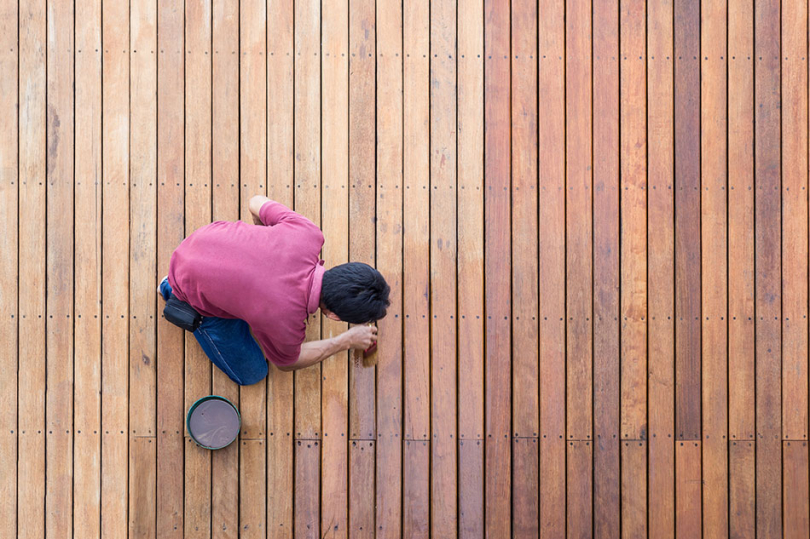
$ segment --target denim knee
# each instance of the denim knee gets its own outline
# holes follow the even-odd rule
[[[258,368],[250,373],[245,373],[241,375],[245,378],[237,382],[240,385],[245,386],[252,385],[259,382],[268,376],[268,366],[265,360],[262,365]]]

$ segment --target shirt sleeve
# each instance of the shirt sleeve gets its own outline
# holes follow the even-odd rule
[[[319,253],[324,242],[324,237],[321,229],[309,219],[278,202],[272,201],[267,201],[260,209],[259,215],[261,220],[266,226],[271,227],[278,225],[290,226],[289,230],[300,242],[300,246],[309,246],[317,253]],[[309,253],[311,249],[304,249],[305,252]]]
[[[254,335],[262,349],[268,361],[278,366],[286,366],[294,364],[299,359],[301,346],[300,344],[295,345],[289,344],[285,345],[274,342],[266,332],[254,330]]]
[[[274,226],[280,223],[290,221],[301,221],[316,226],[311,221],[302,215],[292,210],[283,204],[271,200],[264,203],[260,209],[259,216],[265,226]]]

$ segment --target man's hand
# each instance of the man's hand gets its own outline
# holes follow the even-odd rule
[[[344,334],[350,349],[360,349],[365,350],[371,347],[377,340],[377,326],[361,325],[353,327]]]
[[[256,195],[251,198],[249,202],[249,209],[253,219],[253,222],[255,225],[264,226],[264,224],[260,218],[260,212],[261,208],[265,203],[271,201],[268,198],[260,195]]]

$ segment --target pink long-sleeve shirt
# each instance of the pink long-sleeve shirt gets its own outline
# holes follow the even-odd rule
[[[171,258],[168,279],[176,297],[188,303],[204,316],[246,320],[267,359],[277,365],[290,365],[298,359],[305,337],[307,317],[319,308],[324,266],[319,256],[324,240],[321,230],[308,219],[277,202],[269,201],[260,208],[260,219],[267,226],[258,226],[241,222],[218,221],[200,228],[187,237],[174,252]]]

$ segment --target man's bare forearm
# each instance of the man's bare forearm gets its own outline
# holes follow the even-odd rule
[[[332,338],[316,341],[306,342],[302,344],[300,354],[297,362],[281,370],[291,371],[303,369],[316,364],[339,352],[350,349],[345,333]]]

